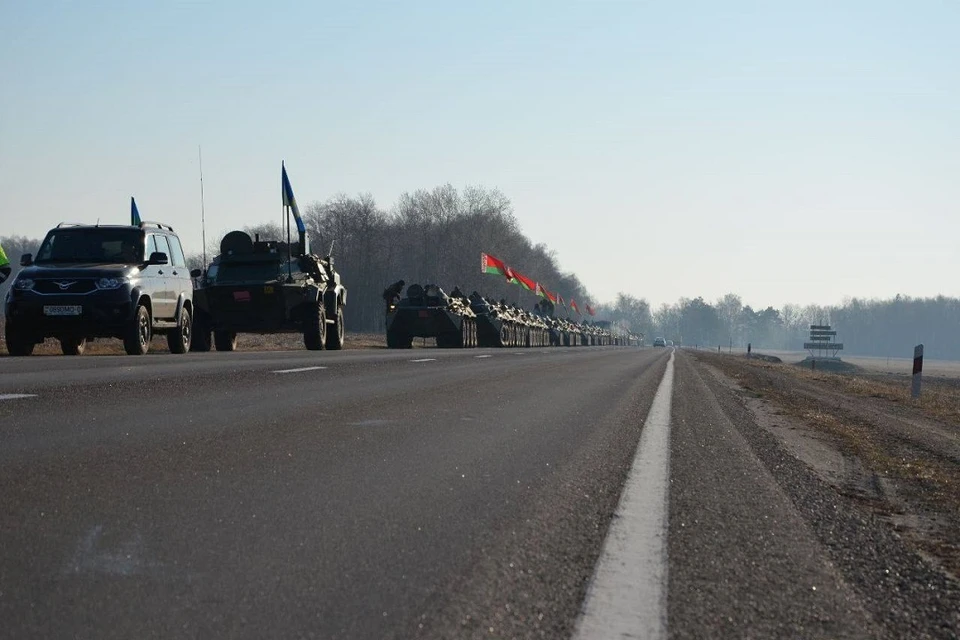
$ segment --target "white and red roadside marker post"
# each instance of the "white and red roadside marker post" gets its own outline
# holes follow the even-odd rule
[[[923,344],[915,346],[914,354],[911,395],[913,399],[919,398],[921,389],[922,368],[923,360]]]

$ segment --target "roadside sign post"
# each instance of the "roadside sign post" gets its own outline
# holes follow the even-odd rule
[[[923,358],[923,344],[915,346],[914,353],[914,357],[912,378],[911,397],[915,399],[919,398],[921,390],[921,385]]]
[[[843,343],[835,342],[837,331],[831,329],[831,325],[810,325],[810,333],[809,342],[804,343],[803,348],[809,350],[811,355],[811,359],[815,361],[816,359],[827,360],[839,360],[838,354],[844,347]]]

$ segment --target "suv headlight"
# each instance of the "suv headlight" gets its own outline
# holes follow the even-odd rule
[[[13,287],[14,289],[24,291],[28,291],[33,289],[35,285],[35,281],[33,279],[25,278],[19,278],[14,282]]]
[[[101,278],[95,283],[98,290],[113,290],[121,287],[128,282],[128,279],[123,277],[111,277],[107,278]]]

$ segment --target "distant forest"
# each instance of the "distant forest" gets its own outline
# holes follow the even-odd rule
[[[811,324],[832,324],[848,354],[887,356],[911,356],[914,344],[924,343],[928,358],[960,359],[960,299],[943,297],[921,299],[898,295],[888,300],[853,299],[838,306],[786,305],[782,308],[753,309],[736,294],[728,294],[713,302],[684,298],[653,310],[645,299],[621,292],[614,301],[597,301],[574,274],[560,270],[555,253],[542,243],[535,243],[522,232],[508,198],[499,191],[472,186],[460,191],[447,184],[433,189],[403,194],[389,212],[380,208],[369,194],[352,197],[341,195],[307,206],[303,214],[314,252],[324,254],[333,242],[335,265],[349,291],[346,320],[348,332],[378,332],[384,330],[382,290],[393,281],[436,283],[449,292],[457,285],[468,295],[472,290],[531,309],[537,300],[534,294],[494,276],[480,274],[480,252],[489,253],[569,300],[595,307],[598,319],[620,320],[647,337],[647,345],[658,335],[685,345],[744,348],[750,342],[755,349],[801,350]],[[0,240],[16,272],[21,254],[36,251],[41,240],[15,236],[0,236]],[[265,238],[283,239],[278,221],[244,229]],[[191,266],[201,267],[200,251],[190,255]],[[218,238],[207,250],[208,258],[217,253]]]

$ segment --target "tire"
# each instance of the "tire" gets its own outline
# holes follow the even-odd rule
[[[15,325],[8,320],[5,325],[5,339],[8,352],[10,356],[29,356],[33,353],[35,346],[35,342],[25,337],[21,332],[17,331]]]
[[[185,354],[190,350],[193,336],[193,321],[189,310],[185,307],[181,308],[177,328],[167,334],[167,341],[170,352],[174,354]]]
[[[500,331],[500,345],[498,346],[505,347],[510,346],[509,328],[506,323],[502,323]]]
[[[149,351],[150,343],[152,336],[152,322],[151,315],[148,308],[142,304],[138,304],[136,310],[123,338],[125,351],[129,355],[144,355]]]
[[[84,353],[87,341],[85,337],[68,337],[66,338],[61,338],[60,341],[61,350],[64,355],[78,356]]]
[[[343,308],[338,306],[334,324],[327,327],[326,339],[325,340],[326,349],[331,350],[342,350],[344,343],[344,317]]]
[[[212,345],[212,337],[210,328],[205,315],[202,311],[195,311],[193,318],[193,324],[190,348],[190,352],[210,352]]]
[[[308,309],[305,321],[303,336],[305,347],[309,350],[324,350],[326,339],[326,321],[322,301]]]
[[[412,344],[413,336],[400,336],[387,332],[387,347],[393,349],[408,349],[412,348]]]
[[[436,339],[436,346],[442,348],[461,348],[463,345],[464,336],[463,335],[463,324],[461,327],[461,331],[456,333],[451,332],[438,335]]]
[[[215,346],[217,351],[221,351],[228,352],[236,350],[237,342],[237,333],[224,330],[217,330],[213,332]]]

